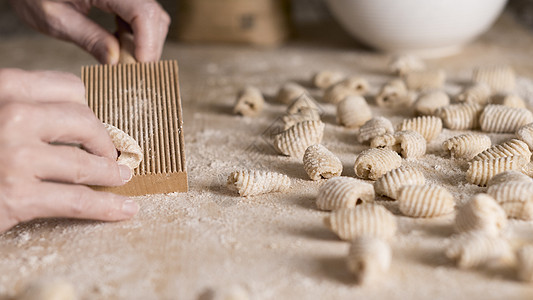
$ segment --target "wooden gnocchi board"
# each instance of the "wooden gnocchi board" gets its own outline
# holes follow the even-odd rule
[[[98,65],[82,67],[81,75],[86,88],[86,97],[89,106],[102,122],[110,124],[119,128],[134,138],[139,144],[143,150],[144,157],[139,167],[135,170],[131,181],[121,187],[92,187],[97,190],[106,191],[129,196],[135,196],[160,193],[181,192],[187,192],[188,186],[185,159],[182,109],[179,88],[178,65],[176,60],[147,63],[136,63],[112,65]]]

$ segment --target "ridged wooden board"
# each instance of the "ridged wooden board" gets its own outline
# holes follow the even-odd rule
[[[134,138],[144,151],[144,158],[139,167],[134,170],[133,179],[124,186],[116,187],[93,187],[94,189],[132,196],[159,193],[186,192],[188,188],[185,159],[182,110],[179,89],[178,66],[177,61],[159,61],[161,62],[86,66],[82,67],[82,79],[86,88],[86,97],[89,106],[102,122],[116,126]]]

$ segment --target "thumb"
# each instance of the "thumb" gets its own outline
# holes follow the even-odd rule
[[[83,14],[73,8],[72,6],[56,3],[57,7],[54,9],[56,17],[60,22],[56,23],[55,33],[59,38],[73,42],[94,56],[100,63],[115,64],[118,62],[120,48],[117,39],[110,33],[100,26],[89,19]]]

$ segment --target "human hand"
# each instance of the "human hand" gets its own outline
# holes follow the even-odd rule
[[[27,72],[15,69],[0,69],[0,233],[19,223],[37,218],[54,217],[65,217],[113,221],[131,218],[138,210],[138,205],[128,198],[114,194],[95,191],[84,185],[100,185],[115,186],[123,184],[131,179],[132,171],[126,166],[119,166],[116,162],[117,152],[102,124],[84,103],[84,85],[75,75],[57,72]],[[80,144],[82,149],[72,146],[64,144]]]
[[[19,16],[36,29],[44,33],[60,39],[73,42],[92,54],[102,63],[117,64],[119,57],[119,43],[115,37],[100,26],[86,17],[92,6],[107,12],[116,14],[131,26],[134,35],[135,55],[136,59],[141,62],[155,61],[160,58],[170,22],[170,18],[156,0],[130,0],[126,1],[120,0],[11,0],[12,5]]]

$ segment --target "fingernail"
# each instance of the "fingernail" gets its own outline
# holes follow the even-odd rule
[[[130,181],[132,177],[132,171],[128,166],[124,165],[119,165],[119,171],[121,178],[123,181],[125,183]]]
[[[117,48],[116,50],[114,47],[109,47],[108,45],[107,52],[107,63],[112,65],[117,64],[119,60],[120,53]]]
[[[130,216],[132,216],[136,214],[139,210],[139,205],[132,200],[127,200],[123,202],[122,208],[122,212],[127,215]]]

